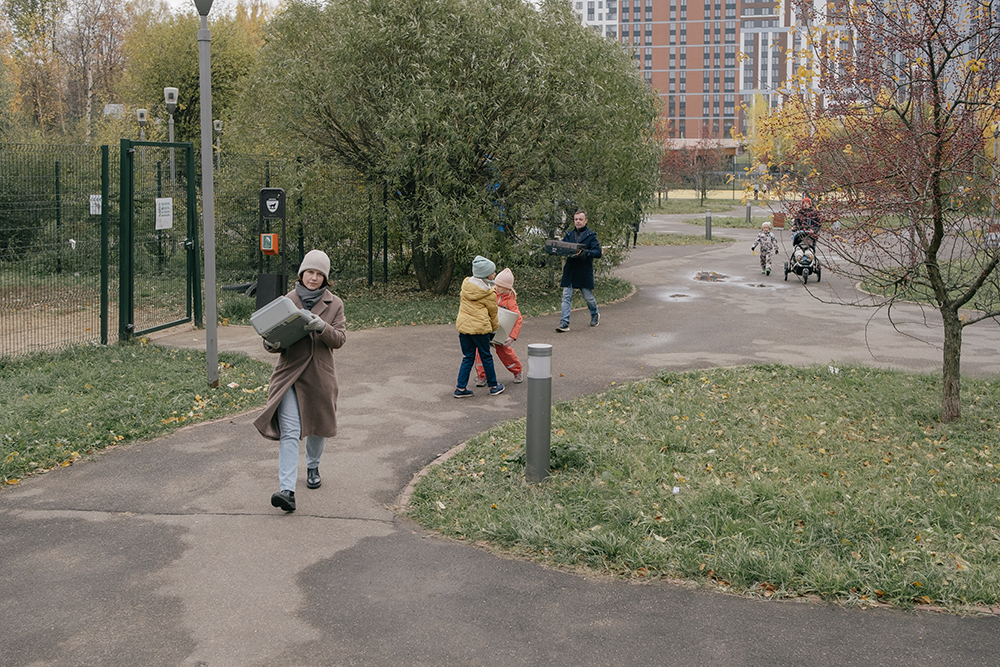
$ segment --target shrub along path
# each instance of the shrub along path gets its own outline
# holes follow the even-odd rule
[[[180,430],[169,437],[113,451],[0,492],[0,620],[4,664],[136,664],[565,665],[832,665],[992,665],[1000,648],[1000,617],[918,613],[746,599],[662,583],[645,585],[549,569],[436,537],[393,511],[401,492],[417,470],[473,435],[525,412],[526,384],[509,384],[504,394],[456,401],[451,396],[459,362],[458,336],[451,324],[352,332],[338,356],[340,433],[323,457],[323,487],[312,492],[299,482],[297,512],[285,516],[267,502],[276,485],[276,449],[253,430],[251,414]],[[569,333],[556,334],[557,314],[528,319],[515,349],[524,361],[528,342],[553,343],[554,400],[568,399],[604,391],[611,383],[650,377],[662,367],[676,371],[750,363],[863,364],[937,373],[940,351],[893,330],[882,314],[821,304],[799,283],[761,274],[750,249],[754,230],[719,229],[737,242],[707,246],[639,247],[618,273],[640,289],[631,299],[603,307],[600,327],[589,328],[585,312],[574,312]],[[963,360],[967,372],[989,378],[1000,373],[995,327],[966,332]],[[220,347],[265,356],[249,327],[220,327]],[[203,346],[203,332],[163,332],[154,341],[170,347]],[[936,329],[926,333],[919,310],[900,312],[906,331],[937,340]],[[643,231],[699,232],[664,217],[651,221]],[[822,295],[854,289],[823,274],[823,282],[809,286]]]

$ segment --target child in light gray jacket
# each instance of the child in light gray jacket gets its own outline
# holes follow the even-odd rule
[[[753,251],[760,247],[760,262],[762,274],[769,275],[771,271],[771,258],[772,254],[778,254],[778,242],[771,230],[771,222],[763,222],[761,231],[757,236],[752,248]]]

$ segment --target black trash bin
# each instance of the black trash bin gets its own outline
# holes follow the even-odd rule
[[[263,273],[258,275],[256,290],[256,309],[259,309],[281,296],[287,293],[285,276],[281,274],[265,274]]]

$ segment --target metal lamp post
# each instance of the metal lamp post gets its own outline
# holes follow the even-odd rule
[[[165,87],[163,90],[165,103],[168,113],[168,142],[174,143],[174,119],[173,115],[177,105],[178,95],[178,89],[174,87]],[[174,149],[172,146],[169,151],[170,157],[170,172],[171,184],[175,184],[175,168]]]
[[[200,28],[197,34],[199,51],[200,112],[202,176],[203,218],[205,268],[206,341],[207,377],[209,386],[214,388],[219,384],[218,373],[217,306],[215,252],[214,185],[212,150],[211,58],[210,53],[211,34],[207,18],[214,0],[194,0],[200,19]]]

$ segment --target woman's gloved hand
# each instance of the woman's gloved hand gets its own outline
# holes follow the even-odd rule
[[[319,316],[310,312],[310,319],[304,327],[305,331],[315,331],[320,333],[326,328],[327,323]]]

